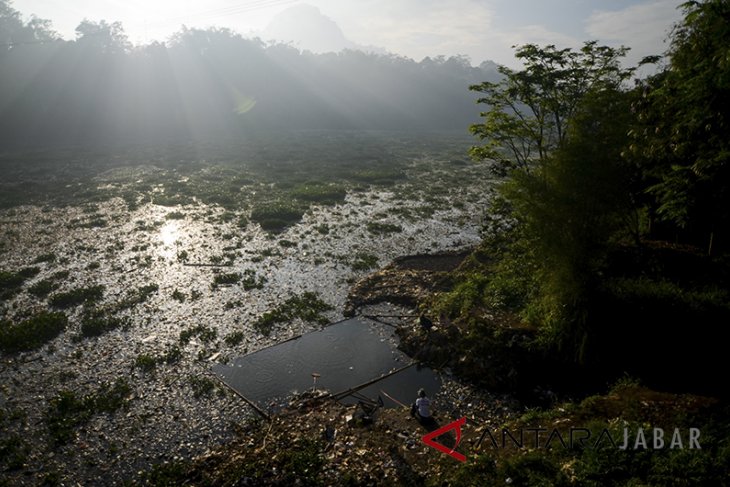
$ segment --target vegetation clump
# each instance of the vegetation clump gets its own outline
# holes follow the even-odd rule
[[[116,380],[113,384],[103,383],[97,391],[80,397],[72,391],[66,390],[61,391],[57,396],[50,401],[50,405],[45,414],[45,420],[51,437],[56,444],[66,444],[75,437],[78,429],[90,420],[94,415],[102,413],[113,413],[127,404],[127,398],[132,390],[123,378]]]
[[[179,340],[182,345],[187,344],[195,336],[205,343],[209,343],[217,338],[217,330],[214,329],[201,324],[194,327],[186,329],[180,332]]]
[[[237,331],[230,333],[224,337],[224,341],[227,345],[231,346],[235,346],[241,343],[246,335],[241,331]]]
[[[19,292],[25,282],[26,281],[36,276],[41,270],[37,267],[27,267],[16,272],[6,271],[0,271],[0,300],[6,300],[12,297]]]
[[[128,296],[120,302],[116,304],[115,308],[118,310],[128,309],[145,302],[154,294],[158,292],[159,286],[155,283],[145,285],[130,292]]]
[[[182,358],[182,350],[177,346],[175,345],[168,348],[164,353],[157,355],[153,355],[145,353],[139,354],[135,359],[134,366],[145,372],[151,372],[156,368],[158,364],[173,364],[179,362]]]
[[[390,223],[376,222],[369,222],[366,227],[369,232],[373,234],[379,235],[391,233],[399,233],[403,230],[401,226],[397,224]]]
[[[251,220],[260,224],[262,229],[275,232],[280,231],[300,221],[304,213],[303,209],[289,202],[283,201],[276,201],[272,202],[258,204],[252,211],[251,216]]]
[[[350,264],[351,268],[356,271],[366,271],[377,267],[378,261],[379,260],[377,256],[372,254],[360,252],[360,253],[355,254]]]
[[[332,307],[320,299],[317,293],[311,292],[306,292],[300,295],[292,296],[276,308],[263,314],[252,326],[260,332],[266,335],[270,334],[275,324],[287,322],[297,319],[320,324],[326,324],[328,320],[321,314],[332,309]]]
[[[28,293],[39,298],[44,298],[53,291],[57,289],[60,285],[53,279],[42,279],[27,288]]]
[[[241,280],[243,276],[239,273],[221,273],[215,275],[213,280],[212,287],[215,288],[219,286],[232,285],[237,284]]]
[[[40,347],[57,336],[66,329],[68,322],[66,315],[60,312],[42,312],[30,318],[15,324],[9,321],[0,321],[0,350],[10,353],[33,350]]]
[[[292,190],[290,193],[294,198],[305,201],[332,205],[344,201],[346,194],[345,188],[339,185],[329,184],[314,183],[300,186]]]
[[[105,288],[103,285],[93,285],[95,286],[82,287],[59,293],[52,295],[49,301],[51,306],[59,308],[68,308],[84,304],[88,304],[97,302],[101,300],[104,294]]]
[[[97,310],[92,310],[85,312],[82,318],[79,333],[74,339],[79,341],[85,338],[97,337],[119,328],[127,328],[131,325],[129,319],[112,316],[108,316],[106,310],[101,309]]]

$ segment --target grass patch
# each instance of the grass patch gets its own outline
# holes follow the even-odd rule
[[[242,278],[240,282],[244,290],[261,289],[267,281],[266,277],[262,276],[257,276],[254,270],[248,269],[243,272]]]
[[[291,248],[296,247],[298,246],[297,242],[289,241],[291,240],[282,239],[278,242],[281,247],[286,248]]]
[[[55,253],[46,253],[38,256],[34,261],[34,263],[48,263],[55,262],[55,261],[57,257]]]
[[[242,331],[239,331],[230,333],[224,337],[224,341],[227,345],[231,346],[235,346],[239,344],[243,341],[245,335]]]
[[[44,298],[54,291],[59,287],[59,284],[52,279],[42,279],[31,286],[27,289],[28,293],[38,298]]]
[[[19,292],[25,282],[26,281],[36,276],[41,270],[37,267],[26,267],[16,272],[4,271],[0,271],[0,300],[5,300],[10,298]]]
[[[321,314],[334,308],[320,299],[317,293],[311,292],[306,292],[300,295],[291,297],[275,309],[265,313],[253,324],[254,328],[263,334],[268,335],[276,324],[292,321],[297,318],[307,322],[312,322],[320,324],[326,324],[329,320]]]
[[[18,434],[10,434],[7,437],[0,439],[0,464],[7,470],[16,470],[22,468],[25,464],[30,452],[30,447]]]
[[[120,378],[112,384],[105,383],[95,392],[81,397],[72,391],[66,390],[61,391],[57,396],[50,401],[50,406],[45,414],[45,420],[51,437],[55,444],[65,444],[75,437],[77,429],[81,427],[95,415],[102,413],[113,413],[127,404],[127,397],[132,390],[124,379]]]
[[[402,227],[396,224],[376,222],[369,222],[366,227],[369,232],[373,234],[380,235],[392,233],[399,233],[403,231]]]
[[[94,310],[84,314],[81,323],[79,333],[73,340],[80,341],[85,338],[97,337],[119,328],[127,329],[130,325],[129,319],[110,316],[107,316],[103,310]]]
[[[280,231],[300,221],[304,213],[304,209],[293,205],[291,202],[278,201],[274,202],[261,203],[252,210],[251,215],[251,220],[259,224],[263,230],[270,231]]]
[[[135,367],[139,368],[146,372],[153,371],[156,367],[158,362],[157,357],[149,354],[142,353],[137,356],[135,360]]]
[[[114,307],[118,310],[131,308],[148,300],[150,296],[158,292],[159,286],[153,283],[141,287],[134,290],[123,300]]]
[[[198,399],[204,396],[208,396],[216,387],[216,382],[208,377],[192,376],[188,377],[188,382],[193,392],[193,396]]]
[[[222,273],[214,276],[212,288],[217,288],[218,286],[231,285],[237,284],[241,280],[243,276],[239,273]]]
[[[350,264],[352,269],[356,271],[366,271],[377,267],[378,263],[378,258],[376,255],[365,253],[357,253],[354,257]]]
[[[0,321],[0,349],[7,353],[26,351],[37,349],[63,332],[67,326],[68,322],[66,315],[59,312],[44,312],[16,324],[11,323],[10,321]]]
[[[369,184],[389,186],[394,184],[399,181],[405,179],[405,174],[401,171],[397,169],[380,168],[378,169],[375,168],[371,169],[365,169],[356,171],[352,174],[352,178],[356,181]]]
[[[102,284],[93,286],[77,288],[69,291],[55,294],[50,299],[51,306],[58,308],[68,308],[84,304],[99,302],[103,297],[105,288]]]
[[[179,340],[182,345],[187,344],[194,337],[196,337],[205,343],[209,343],[213,341],[217,338],[217,331],[204,325],[198,325],[195,327],[191,328],[181,331],[180,334]]]
[[[153,371],[159,364],[173,364],[179,362],[182,358],[182,350],[177,346],[171,346],[165,353],[158,355],[152,355],[143,353],[138,355],[135,360],[135,367],[142,369],[145,372]]]
[[[223,273],[215,275],[212,286],[213,290],[219,286],[226,286],[238,284],[240,283],[244,290],[261,289],[267,281],[265,277],[257,275],[254,270],[249,269],[241,273]]]
[[[345,187],[335,184],[325,184],[315,183],[313,184],[307,184],[296,187],[290,193],[291,196],[302,201],[313,202],[329,205],[344,201],[347,193]]]

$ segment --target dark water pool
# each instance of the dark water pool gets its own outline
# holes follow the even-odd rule
[[[359,318],[353,318],[301,336],[297,338],[233,360],[229,365],[217,364],[212,368],[228,385],[264,409],[277,409],[290,394],[313,388],[313,374],[318,374],[316,388],[328,390],[334,394],[346,391],[402,368],[411,363],[411,359],[396,348],[397,340],[392,327]],[[399,407],[398,401],[408,405],[415,399],[417,390],[422,387],[432,396],[440,390],[441,380],[431,368],[412,366],[398,372],[359,391],[359,394],[375,399],[381,395],[386,407]],[[341,402],[349,403],[358,402],[354,396],[346,396]]]

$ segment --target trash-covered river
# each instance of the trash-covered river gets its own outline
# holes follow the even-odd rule
[[[266,231],[251,218],[251,207],[232,208],[194,198],[182,204],[159,204],[153,194],[166,191],[159,177],[147,185],[147,178],[163,171],[152,161],[129,168],[130,175],[120,181],[118,168],[94,177],[93,188],[68,204],[24,204],[0,210],[0,267],[3,289],[0,317],[3,327],[29,325],[42,312],[64,313],[67,323],[39,346],[0,350],[0,468],[9,483],[34,485],[44,481],[86,485],[97,483],[115,484],[134,479],[153,464],[191,458],[234,436],[238,426],[256,416],[251,407],[218,382],[211,370],[217,364],[233,364],[234,359],[343,319],[342,313],[349,288],[358,279],[397,256],[468,248],[479,242],[480,222],[488,201],[490,184],[487,170],[453,158],[464,155],[463,136],[446,149],[421,148],[413,155],[399,156],[405,177],[394,184],[349,186],[341,199],[323,205],[314,200],[298,221],[277,232]],[[98,197],[106,191],[121,191],[134,186],[138,199],[122,196]],[[244,181],[241,192],[266,192],[268,182],[248,187]],[[175,184],[188,184],[182,175]],[[198,171],[209,171],[203,161]],[[148,194],[139,189],[144,181]]]

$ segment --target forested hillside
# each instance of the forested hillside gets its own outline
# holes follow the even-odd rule
[[[26,21],[4,0],[0,4],[0,135],[3,144],[64,144],[145,141],[160,141],[166,138],[239,135],[250,129],[313,129],[444,130],[463,131],[474,120],[474,98],[466,89],[471,84],[498,76],[492,64],[486,63],[480,68],[472,67],[466,57],[427,58],[419,62],[403,57],[348,50],[337,53],[315,54],[281,44],[266,44],[258,39],[248,39],[228,29],[199,30],[183,28],[167,42],[132,47],[120,23],[84,20],[77,28],[75,40],[63,40],[54,31],[51,22],[34,18]]]

